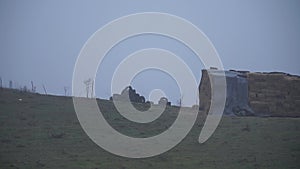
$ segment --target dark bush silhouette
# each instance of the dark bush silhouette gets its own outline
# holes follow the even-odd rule
[[[133,102],[140,103],[144,103],[146,102],[145,97],[140,95],[137,92],[136,94],[136,90],[134,90],[131,86],[127,86],[121,93],[122,94],[113,94],[112,98],[111,96],[110,99],[111,100],[117,100],[121,101],[122,100],[126,100],[129,96],[130,101]]]
[[[170,103],[166,97],[162,97],[162,99],[161,97],[158,103],[161,105],[167,105],[171,106],[171,101]]]

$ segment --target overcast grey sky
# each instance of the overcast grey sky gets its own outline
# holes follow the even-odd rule
[[[300,74],[300,9],[300,1],[282,0],[254,0],[202,1],[198,0],[188,1],[161,1],[157,0],[145,1],[124,0],[116,1],[112,0],[106,1],[70,1],[30,0],[26,1],[0,0],[0,19],[1,23],[0,30],[0,76],[8,87],[8,80],[13,80],[17,86],[22,85],[30,86],[30,80],[34,81],[38,91],[42,92],[42,83],[46,86],[49,93],[58,94],[64,94],[63,86],[71,87],[71,83],[74,65],[77,57],[86,40],[97,30],[109,22],[125,15],[141,12],[158,12],[169,13],[187,19],[204,32],[215,46],[223,63],[225,69],[232,69],[256,71],[281,71],[293,74]],[[146,35],[130,38],[118,45],[109,52],[103,65],[98,71],[96,83],[97,97],[108,98],[110,90],[110,79],[115,66],[124,58],[134,51],[145,48],[154,47],[170,50],[186,61],[199,81],[200,77],[201,64],[189,49],[178,42],[164,37],[152,35]],[[179,96],[176,92],[176,85],[171,78],[159,71],[147,71],[134,78],[133,85],[138,92],[148,97],[149,91],[155,88],[163,88],[173,102],[177,100]]]

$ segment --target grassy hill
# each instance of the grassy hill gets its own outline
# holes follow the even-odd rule
[[[282,118],[274,117],[270,118],[252,117],[223,117],[219,126],[211,138],[203,144],[198,144],[198,138],[205,119],[201,112],[193,128],[186,138],[179,145],[167,152],[158,156],[144,159],[132,159],[116,156],[105,151],[91,141],[82,129],[76,116],[73,106],[72,98],[68,97],[48,96],[29,93],[22,93],[16,90],[0,89],[0,169],[33,168],[40,168],[101,169],[134,169],[163,168],[180,169],[239,168],[259,168],[263,169],[270,168],[275,169],[292,168],[296,169],[300,167],[300,118]],[[135,124],[125,119],[119,115],[111,102],[106,100],[98,100],[99,105],[106,118],[115,129],[130,136],[147,137],[161,132],[170,126],[175,119],[178,111],[178,107],[168,107],[165,113],[156,121],[146,124]],[[139,109],[144,109],[146,105],[136,104]]]

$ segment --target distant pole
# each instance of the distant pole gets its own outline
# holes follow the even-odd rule
[[[9,82],[9,88],[13,88],[13,83],[11,79]]]
[[[65,96],[67,96],[67,93],[68,87],[65,86],[64,89]]]
[[[93,94],[94,90],[94,80],[92,80],[91,84],[92,82],[91,86],[92,84],[92,88],[91,91],[92,89],[91,94],[91,98],[95,97],[94,96],[94,92]]]
[[[0,76],[0,88],[2,88],[2,78]]]
[[[35,87],[33,83],[33,81],[31,81],[31,85],[32,87],[31,90],[33,94],[35,91]]]
[[[47,95],[46,87],[43,85],[45,84],[42,85],[45,93]]]

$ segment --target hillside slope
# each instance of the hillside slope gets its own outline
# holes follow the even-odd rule
[[[293,169],[300,168],[299,160],[300,156],[300,118],[288,118],[230,117],[224,117],[216,131],[210,139],[202,145],[197,142],[205,117],[200,114],[192,130],[184,141],[168,152],[155,157],[143,159],[131,159],[115,156],[105,151],[92,142],[84,132],[79,123],[70,97],[47,96],[28,93],[21,93],[15,90],[0,89],[0,168],[6,169],[27,168],[48,168],[58,169],[62,168],[79,169],[136,169],[141,168],[145,169],[156,168],[189,169],[208,168],[252,168]],[[176,117],[177,107],[168,107],[166,111],[157,121],[147,125],[133,124],[118,114],[110,101],[104,100],[98,100],[101,109],[106,118],[114,128],[128,135],[139,137],[147,137],[161,132],[170,126]],[[143,109],[145,105],[139,104],[135,106]]]

